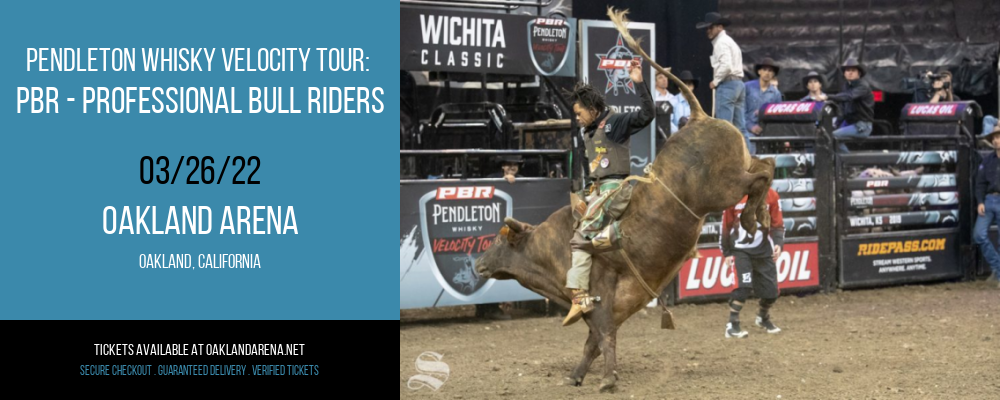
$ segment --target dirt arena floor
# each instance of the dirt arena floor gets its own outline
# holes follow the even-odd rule
[[[400,334],[400,398],[457,399],[837,399],[1000,399],[1000,291],[995,283],[973,282],[822,294],[803,297],[782,297],[771,312],[782,333],[770,336],[752,325],[757,301],[751,301],[743,313],[743,326],[751,335],[745,339],[724,339],[724,328],[729,315],[726,304],[686,305],[672,308],[679,328],[675,331],[659,330],[659,314],[654,310],[635,315],[621,327],[618,337],[618,386],[614,394],[598,394],[603,357],[597,357],[581,388],[560,386],[561,381],[580,360],[587,331],[585,323],[561,329],[559,318],[515,310],[513,321],[475,320],[473,307],[432,310],[401,311]],[[424,352],[438,352],[451,373],[437,392],[427,388],[410,390],[408,379],[417,374],[414,361]]]

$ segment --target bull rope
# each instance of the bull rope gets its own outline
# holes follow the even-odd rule
[[[623,184],[633,180],[644,183],[651,183],[655,181],[661,185],[676,201],[696,219],[701,220],[708,215],[699,216],[689,207],[661,180],[653,172],[650,164],[645,168],[644,172],[650,178],[635,176],[630,176],[626,178]]]

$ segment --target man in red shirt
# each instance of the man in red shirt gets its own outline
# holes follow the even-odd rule
[[[726,259],[727,268],[735,266],[737,287],[730,295],[730,320],[726,330],[726,338],[745,338],[749,334],[741,329],[739,315],[752,290],[760,299],[760,309],[755,324],[773,335],[782,331],[771,322],[769,311],[780,294],[777,284],[777,270],[775,262],[781,253],[784,237],[784,225],[777,192],[770,188],[766,203],[771,221],[770,226],[764,228],[758,221],[758,230],[754,236],[750,237],[740,224],[740,216],[746,205],[747,197],[743,198],[738,204],[724,211],[720,241],[720,247]]]

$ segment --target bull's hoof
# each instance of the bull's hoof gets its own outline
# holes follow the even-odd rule
[[[564,377],[563,380],[562,384],[563,386],[572,387],[578,387],[582,385],[582,379],[579,379],[571,377]]]
[[[600,393],[614,393],[616,386],[616,377],[612,376],[611,377],[607,377],[603,379],[599,389]]]

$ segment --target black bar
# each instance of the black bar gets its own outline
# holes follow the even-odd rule
[[[772,188],[779,193],[796,193],[813,192],[816,180],[811,178],[804,178],[798,179],[795,178],[791,179],[784,179],[774,180],[772,183]]]
[[[958,161],[958,151],[931,151],[927,152],[860,152],[840,155],[846,164],[883,164],[906,165],[930,165],[953,164]]]
[[[797,136],[765,136],[763,137],[751,137],[749,141],[756,142],[787,142],[791,141],[800,142],[813,142],[817,141],[817,137]]]
[[[958,210],[942,210],[938,211],[927,211],[884,214],[876,214],[864,216],[851,216],[847,218],[847,223],[844,228],[864,228],[887,227],[933,226],[935,227],[944,225],[957,224],[959,218],[959,214]]]
[[[811,225],[815,227],[817,221],[816,217],[790,217],[784,218],[786,233],[786,235],[794,230],[798,224],[799,227]],[[703,224],[701,236],[705,236],[720,235],[722,230],[721,228],[722,222],[710,222]],[[815,232],[815,229],[810,230]]]
[[[836,186],[838,176],[836,171],[839,167],[839,163],[836,159],[832,136],[824,128],[818,128],[817,133],[821,140],[817,141],[815,161],[819,165],[835,167],[816,168],[814,177],[818,183],[814,189],[816,200],[817,236],[823,239],[818,241],[820,284],[824,291],[829,292],[837,286],[838,268],[839,268],[838,259],[837,221],[839,208]]]
[[[851,138],[841,137],[835,138],[837,143],[855,143],[878,142],[915,142],[938,141],[951,141],[957,143],[961,136],[953,135],[921,135],[919,136],[875,136],[864,138]]]
[[[975,278],[979,258],[977,246],[973,243],[972,233],[974,222],[977,217],[977,211],[971,200],[959,201],[959,262],[964,272],[964,278],[968,280]],[[958,151],[958,159],[966,161],[958,163],[956,172],[964,184],[959,185],[958,199],[972,199],[974,190],[973,171],[977,171],[978,166],[973,164],[972,152],[975,151],[975,141],[970,132],[963,126],[963,139]]]
[[[926,175],[903,177],[877,178],[867,178],[851,179],[847,180],[844,189],[849,190],[897,189],[957,188],[957,180],[955,174],[930,174]]]
[[[787,168],[799,166],[799,161],[805,161],[802,165],[809,166],[816,166],[814,154],[804,153],[791,153],[789,154],[772,154],[756,155],[760,159],[775,159],[775,168]]]
[[[234,385],[258,387],[262,384],[289,384],[320,388],[329,386],[330,375],[339,376],[337,344],[328,337],[335,327],[332,321],[156,321],[93,320],[29,321],[4,321],[5,339],[17,344],[5,350],[4,359],[11,368],[4,378],[8,383],[37,381],[40,373],[54,386],[71,387],[76,390],[93,388],[103,390],[120,385],[143,385],[148,388],[186,386],[198,383],[212,385]],[[285,365],[285,375],[255,375],[257,365]],[[283,352],[290,346],[296,355],[278,355],[274,352],[280,346]],[[304,366],[295,370],[306,375],[292,375],[288,365]],[[260,345],[266,345],[268,355],[260,355]],[[193,354],[195,348],[201,349],[197,354]]]
[[[464,182],[473,184],[477,182],[489,183],[506,182],[505,178],[473,178],[471,179],[440,179],[432,180],[433,182],[447,183]],[[517,178],[517,182],[547,181],[570,180],[567,178],[553,178],[531,177],[526,177],[522,178]],[[399,180],[399,185],[416,184],[427,183],[431,180],[423,179],[411,179],[409,180]]]
[[[938,192],[934,193],[925,193],[903,194],[884,195],[857,197],[851,197],[849,200],[849,207],[853,210],[861,210],[879,207],[921,207],[944,206],[958,206],[960,197],[958,192]]]
[[[568,150],[475,150],[453,149],[451,150],[400,150],[400,156],[418,156],[441,155],[562,155],[570,151]]]
[[[793,212],[799,212],[816,211],[816,199],[813,197],[801,197],[797,198],[783,198],[779,200],[780,207],[784,213]]]

